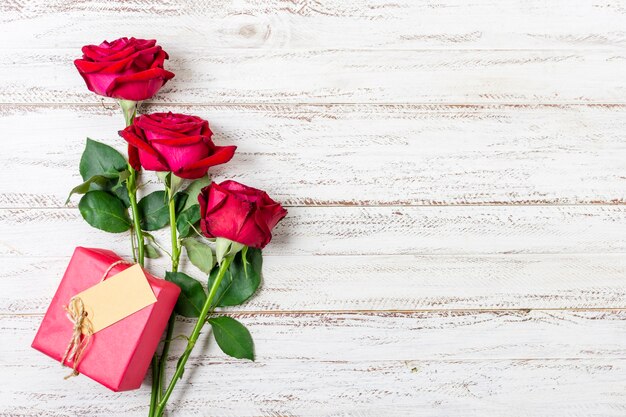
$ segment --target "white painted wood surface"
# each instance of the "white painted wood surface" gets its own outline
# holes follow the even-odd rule
[[[175,106],[175,110],[200,115],[210,120],[216,143],[238,145],[238,152],[231,163],[212,171],[217,179],[228,177],[274,190],[275,197],[290,205],[430,205],[512,203],[536,204],[617,203],[626,201],[626,189],[619,180],[624,175],[623,134],[626,129],[626,107],[619,106],[419,105],[256,105]],[[0,121],[7,137],[20,137],[19,141],[8,141],[0,158],[0,165],[23,180],[3,184],[0,207],[61,207],[70,189],[81,180],[75,167],[84,147],[83,138],[87,136],[109,143],[123,151],[124,145],[112,127],[119,117],[117,105],[31,105],[0,108]],[[145,111],[166,111],[173,108],[167,105],[145,106]],[[44,191],[39,183],[42,176],[50,180]],[[288,171],[303,172],[307,175],[284,175]],[[29,135],[23,135],[23,125],[29,125]],[[57,147],[61,141],[65,151],[59,155]]]
[[[84,377],[63,382],[59,365],[28,347],[75,245],[104,246],[128,256],[128,237],[102,233],[84,224],[73,203],[63,205],[69,189],[79,181],[77,166],[86,135],[124,149],[116,133],[123,121],[115,104],[88,93],[71,63],[82,45],[123,35],[157,38],[171,56],[168,66],[177,75],[142,111],[186,111],[209,119],[217,142],[240,146],[231,164],[214,170],[216,179],[233,178],[265,189],[288,206],[289,212],[266,251],[263,290],[245,306],[228,311],[248,325],[256,342],[256,363],[230,361],[210,342],[198,348],[171,404],[176,416],[626,416],[626,100],[626,1],[514,1],[476,0],[234,1],[203,0],[21,1],[0,2],[0,126],[4,140],[0,157],[0,330],[0,416],[144,416],[150,388],[115,395]],[[152,270],[161,274],[168,264],[162,259],[151,261]],[[188,331],[191,323],[179,319],[178,332]],[[202,278],[187,262],[182,268]]]

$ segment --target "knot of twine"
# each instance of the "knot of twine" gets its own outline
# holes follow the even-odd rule
[[[64,354],[61,360],[61,365],[64,366],[67,359],[72,361],[72,372],[63,378],[66,380],[71,377],[79,375],[77,368],[87,348],[94,333],[92,324],[89,318],[83,302],[79,297],[76,296],[71,298],[67,306],[64,307],[68,318],[73,325],[73,332]],[[112,269],[119,264],[133,264],[124,260],[118,260],[110,265],[105,271],[99,282],[104,281]]]

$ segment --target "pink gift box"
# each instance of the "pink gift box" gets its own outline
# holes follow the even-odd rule
[[[175,284],[155,277],[144,271],[149,284],[158,301],[99,331],[92,336],[77,368],[78,372],[100,383],[113,391],[125,391],[139,388],[141,385],[177,300],[180,290]],[[99,283],[109,266],[122,259],[114,253],[108,250],[77,247],[70,261],[69,265],[45,315],[33,342],[32,347],[60,362],[65,352],[73,332],[72,323],[68,318],[64,309],[73,296]],[[111,277],[132,265],[126,264],[118,264],[112,268],[106,277]],[[71,369],[59,367],[60,382]],[[71,367],[73,363],[69,360],[65,363]]]

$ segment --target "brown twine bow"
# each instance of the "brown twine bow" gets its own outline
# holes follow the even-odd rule
[[[78,297],[72,297],[65,309],[68,318],[73,324],[73,332],[67,347],[61,361],[61,365],[64,366],[67,359],[71,360],[73,364],[71,373],[64,377],[66,380],[71,377],[79,375],[77,368],[94,333],[92,324],[88,317],[83,301]],[[105,271],[99,282],[104,281],[112,269],[119,264],[132,264],[124,260],[118,260],[110,265]]]

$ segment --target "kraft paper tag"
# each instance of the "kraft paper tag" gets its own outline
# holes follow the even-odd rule
[[[76,295],[83,301],[88,318],[92,324],[94,333],[107,327],[156,302],[156,298],[141,267],[137,264],[113,276]]]

